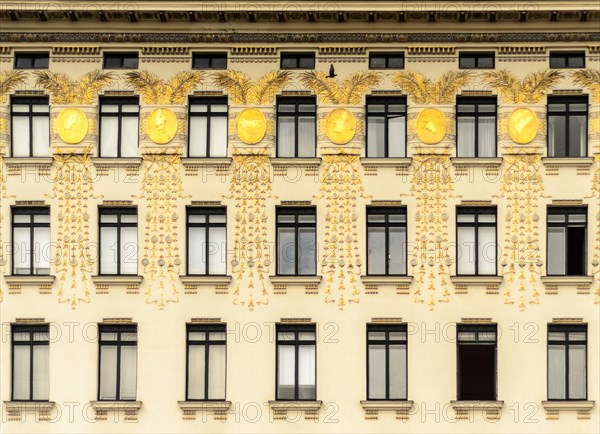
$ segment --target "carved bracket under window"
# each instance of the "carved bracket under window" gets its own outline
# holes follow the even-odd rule
[[[100,275],[98,276],[92,276],[92,280],[96,287],[96,294],[108,294],[111,287],[125,287],[127,294],[139,294],[139,288],[142,282],[143,278],[142,276],[134,275]]]
[[[577,414],[577,419],[582,420],[589,420],[591,417],[591,409],[594,407],[595,401],[542,401],[542,406],[544,407],[546,414],[546,419],[551,420],[558,420],[560,412],[569,411],[575,411]]]
[[[300,176],[313,177],[318,177],[319,169],[321,162],[321,158],[271,158],[271,163],[273,167],[273,175],[283,177],[294,180],[298,180]]]
[[[473,417],[470,414],[480,410],[485,420],[488,421],[496,421],[500,419],[501,415],[501,410],[505,401],[451,401],[450,406],[455,410],[456,416],[456,420],[469,420]]]
[[[413,279],[413,276],[367,276],[365,275],[360,277],[365,287],[365,293],[368,294],[374,295],[378,294],[380,285],[381,286],[395,287],[397,295],[408,295],[410,285]]]
[[[55,406],[55,402],[49,401],[44,402],[26,401],[4,401],[4,403],[7,415],[7,420],[10,422],[26,422],[29,415],[34,414],[34,422],[51,421],[51,413]]]
[[[7,167],[7,176],[15,176],[30,175],[34,174],[40,177],[48,177],[50,176],[53,159],[50,157],[8,157],[3,159]]]
[[[274,289],[274,294],[283,295],[287,294],[287,288],[291,286],[304,286],[306,295],[314,295],[318,294],[318,288],[322,278],[321,276],[269,276]]]
[[[184,275],[179,277],[184,287],[185,294],[196,295],[200,287],[213,287],[215,290],[215,294],[228,294],[228,288],[231,281],[231,276],[192,276]]]
[[[502,157],[494,158],[466,158],[452,157],[451,161],[455,171],[455,176],[466,176],[474,173],[475,170],[481,171],[486,177],[498,176],[502,162]]]
[[[51,294],[52,290],[52,286],[55,278],[54,276],[26,275],[5,275],[4,278],[8,287],[8,293],[12,295],[20,295],[23,287],[37,287],[40,294]]]
[[[139,175],[142,159],[138,157],[124,158],[106,158],[94,157],[92,160],[98,176],[108,176],[111,171],[116,172],[116,174],[127,178],[135,177],[139,177]],[[119,176],[119,180],[122,178]]]
[[[395,412],[397,420],[405,421],[409,419],[410,415],[413,414],[414,408],[414,402],[411,400],[403,401],[383,400],[379,401],[371,400],[361,401],[361,405],[365,411],[365,420],[377,420],[379,416],[379,411],[390,412]]]
[[[226,421],[228,412],[231,405],[231,401],[178,401],[179,406],[183,414],[183,420],[187,420],[191,421],[195,420],[198,412],[202,418],[202,422],[206,422],[207,415],[211,415],[215,421]]]
[[[380,168],[384,169],[388,168],[395,170],[396,176],[402,176],[407,177],[412,163],[412,158],[368,158],[362,157],[360,160],[363,167],[365,176],[376,176]]]
[[[559,287],[575,287],[577,290],[577,294],[586,295],[590,293],[590,288],[593,281],[593,276],[542,276],[541,280],[545,287],[545,293],[548,295],[554,295],[558,294]]]
[[[213,176],[224,177],[229,175],[232,158],[182,158],[182,162],[185,171],[185,175],[190,176],[197,176],[201,175],[203,178],[209,175]]]
[[[545,168],[546,175],[550,176],[559,174],[560,169],[565,168],[575,168],[577,175],[585,176],[589,175],[594,161],[594,157],[571,157],[567,158],[549,157],[543,157],[542,162]]]
[[[290,420],[297,421],[299,413],[303,414],[305,419],[306,420],[319,421],[319,411],[322,405],[322,401],[269,401],[269,406],[273,413],[273,420]]]
[[[503,276],[451,276],[451,280],[455,287],[455,294],[467,294],[468,288],[471,287],[486,287],[486,294],[497,295],[499,292],[499,288],[503,280]]]
[[[96,414],[95,419],[98,421],[106,421],[109,417],[109,413],[112,413],[113,419],[115,422],[123,420],[125,422],[134,422],[138,420],[138,413],[142,405],[142,401],[91,401],[89,405],[94,409]]]

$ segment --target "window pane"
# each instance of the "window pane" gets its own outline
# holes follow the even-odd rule
[[[583,345],[571,345],[569,348],[569,399],[586,399],[586,347]]]
[[[137,274],[137,264],[138,260],[137,255],[138,251],[137,234],[137,227],[121,227],[121,274]]]
[[[121,154],[122,157],[137,157],[138,137],[138,117],[122,117]]]
[[[566,118],[562,116],[549,116],[548,119],[549,124],[548,127],[548,155],[554,157],[566,157]]]
[[[12,127],[11,131],[12,139],[12,157],[24,157],[29,156],[30,137],[29,134],[29,118],[21,116],[12,116]]]
[[[313,345],[301,345],[298,349],[298,399],[316,399],[316,393],[315,380],[316,368],[315,364],[316,360],[315,351],[316,347]]]
[[[569,157],[580,157],[586,155],[587,153],[586,147],[587,143],[586,137],[587,133],[586,128],[586,116],[569,116]]]
[[[457,217],[457,222],[460,223],[474,223],[475,221],[475,214],[458,214]]]
[[[314,228],[298,228],[299,250],[299,274],[308,275],[316,274],[316,250],[315,246],[316,242],[316,232]]]
[[[293,117],[278,117],[278,123],[277,138],[278,142],[277,155],[280,157],[294,157],[295,147],[295,123]]]
[[[315,132],[315,118],[311,116],[309,117],[298,117],[298,157],[314,157],[316,152],[315,139],[316,141]]]
[[[135,214],[122,214],[120,217],[122,223],[137,223],[137,215]]]
[[[313,213],[312,215],[308,214],[310,215],[298,215],[298,223],[315,223],[316,221],[316,217]]]
[[[101,335],[101,340],[116,341],[117,339],[117,333],[115,332],[102,332]]]
[[[116,399],[117,369],[117,346],[106,346],[104,345],[100,347],[100,385],[99,400],[112,400]]]
[[[388,138],[389,148],[388,152],[390,157],[405,157],[405,144],[406,130],[405,117],[394,117],[389,119],[388,132]]]
[[[46,275],[50,273],[50,244],[51,246],[50,237],[50,227],[36,227],[34,230],[34,274],[42,274]]]
[[[497,253],[496,236],[496,227],[479,227],[478,264],[478,275],[496,275],[496,257]]]
[[[393,227],[389,229],[389,274],[406,274],[406,228],[400,227]]]
[[[214,214],[209,216],[209,222],[214,223],[226,223],[226,215],[224,214]]]
[[[196,113],[200,112],[204,113],[208,112],[208,105],[204,104],[193,104],[190,106],[190,110],[192,113]]]
[[[572,341],[585,341],[586,339],[586,332],[570,332],[569,335],[569,340]]]
[[[15,274],[31,274],[32,271],[30,267],[31,252],[30,239],[30,229],[26,228],[14,227],[13,252],[13,266]]]
[[[13,400],[29,400],[30,386],[30,350],[29,346],[13,346],[14,357],[13,376]]]
[[[37,400],[49,400],[49,345],[38,345],[33,347],[33,394],[32,399]]]
[[[385,250],[385,227],[368,227],[368,274],[385,274],[386,253]]]
[[[17,332],[13,334],[13,341],[21,342],[22,341],[29,341],[30,339],[30,333],[28,332]]]
[[[496,215],[494,214],[479,214],[478,219],[479,222],[482,223],[495,223],[496,221]]]
[[[315,340],[316,338],[316,336],[314,332],[299,332],[298,335],[298,340],[303,341],[311,340]]]
[[[388,60],[388,68],[395,69],[402,69],[404,66],[404,58],[402,57],[390,57]]]
[[[389,339],[392,340],[406,340],[406,332],[389,332]]]
[[[458,336],[459,341],[475,341],[476,339],[476,333],[474,332],[460,332],[459,331]]]
[[[368,335],[368,339],[371,340],[384,340],[385,338],[385,332],[381,331],[383,332],[369,332]]]
[[[226,349],[225,345],[211,345],[209,349],[209,360],[208,399],[225,399],[226,360]]]
[[[548,340],[555,340],[564,341],[565,339],[565,333],[563,332],[549,332],[548,335]]]
[[[33,118],[32,128],[33,140],[33,156],[39,157],[43,157],[50,156],[49,133],[49,117],[43,116],[37,116]]]
[[[221,116],[211,118],[211,126],[210,149],[210,153],[211,157],[226,157],[227,153],[227,117]]]
[[[295,384],[294,377],[295,379],[295,347],[290,345],[280,345],[278,348],[278,371],[277,375],[278,379],[278,388],[277,399],[288,399],[292,400],[295,399],[295,392],[294,388]]]
[[[203,117],[190,117],[189,144],[189,157],[206,157],[207,141],[207,118]],[[192,107],[198,107],[197,105]]]
[[[496,156],[496,133],[495,129],[496,125],[496,121],[495,117],[480,117],[479,119],[478,140],[479,152],[478,156],[483,158]]]
[[[289,341],[293,341],[295,338],[295,333],[292,331],[286,331],[282,332],[278,332],[277,340]]]
[[[457,157],[475,157],[475,117],[459,117],[457,121]]]
[[[295,274],[295,262],[296,258],[295,245],[295,230],[292,228],[278,228],[278,238],[279,242],[278,247],[278,274]]]
[[[297,66],[297,58],[283,57],[281,59],[281,67],[282,69],[291,68],[296,68]]]
[[[457,274],[471,275],[475,274],[475,229],[471,227],[458,227],[457,230],[458,234],[457,247],[457,256],[456,260],[457,266]]]
[[[205,345],[190,345],[188,352],[188,399],[205,399],[204,393],[205,389]]]
[[[226,274],[226,227],[210,228],[209,239],[208,253],[209,271],[210,274]]]
[[[381,158],[385,156],[385,118],[381,117],[374,117],[370,116],[368,119],[367,134],[368,139],[367,144],[367,157],[377,158]]]
[[[205,245],[206,241],[205,236],[205,228],[197,227],[188,228],[189,233],[188,248],[188,274],[206,274],[205,259]]]
[[[137,363],[137,346],[121,346],[121,353],[120,378],[120,399],[127,400],[134,400],[136,397]]]
[[[386,382],[386,374],[385,345],[369,345],[368,354],[369,356],[368,399],[385,399]]]
[[[490,56],[486,56],[484,57],[480,57],[478,60],[478,67],[481,68],[493,68],[494,64],[494,58]]]
[[[390,383],[389,386],[389,399],[406,399],[407,395],[406,380],[406,345],[389,345],[389,379]]]
[[[386,67],[386,62],[384,57],[371,57],[370,60],[370,68],[373,69],[381,69]]]
[[[121,108],[122,112],[127,113],[138,113],[139,111],[139,106],[136,104],[127,104],[129,105],[125,105],[121,106]]]
[[[101,239],[100,254],[100,274],[117,274],[117,228],[101,227],[100,230]]]
[[[548,214],[547,221],[550,223],[560,223],[565,222],[565,215],[561,214],[558,215],[554,214]]]
[[[566,247],[565,243],[566,239],[565,235],[566,229],[562,227],[549,227],[548,230],[548,274],[553,275],[564,275],[566,271],[565,264],[565,253]]]
[[[118,117],[105,117],[107,116],[101,118],[100,145],[101,149],[100,152],[102,157],[117,157],[118,132]]]
[[[586,215],[584,214],[569,214],[568,221],[572,223],[585,223],[586,221]]]

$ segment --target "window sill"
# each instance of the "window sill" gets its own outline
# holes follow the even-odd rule
[[[216,420],[225,421],[227,418],[227,413],[231,405],[231,401],[178,401],[178,404],[183,413],[183,420],[195,420],[198,412],[202,414],[212,414],[215,421]]]
[[[207,166],[211,167],[222,166],[228,166],[232,163],[232,158],[228,157],[216,157],[212,158],[194,157],[185,157],[181,159],[181,160],[184,167],[203,167]]]
[[[271,158],[271,164],[275,167],[280,166],[291,167],[306,167],[319,166],[321,163],[321,157],[309,158],[283,157],[278,157],[276,158]]]
[[[22,287],[37,287],[41,293],[50,293],[55,277],[51,275],[5,275],[4,278],[8,287],[9,292],[17,294],[20,294]]]
[[[545,290],[552,292],[557,291],[559,287],[575,287],[578,291],[589,292],[591,285],[593,281],[593,276],[542,276],[541,280],[545,287]]]
[[[362,275],[361,279],[364,285],[367,294],[377,294],[380,286],[384,287],[387,286],[396,288],[398,294],[408,294],[410,284],[411,284],[414,276],[400,276],[378,275]]]
[[[97,421],[104,421],[108,420],[108,412],[115,412],[124,413],[124,422],[137,421],[139,411],[142,405],[142,401],[91,401],[90,405],[95,411]]]
[[[319,409],[322,405],[322,401],[318,400],[312,401],[304,401],[300,400],[284,401],[275,400],[273,401],[269,401],[269,407],[272,409],[292,409],[290,410],[299,409],[305,410],[310,409]]]
[[[269,406],[273,414],[273,420],[288,420],[288,410],[290,413],[290,420],[298,421],[298,413],[303,413],[305,420],[318,421],[319,415],[318,416],[319,411],[322,406],[322,401],[269,401]]]
[[[270,276],[270,280],[274,288],[274,292],[277,294],[285,294],[288,287],[300,286],[304,286],[307,294],[318,294],[318,288],[323,276],[298,276],[294,275],[292,276]]]
[[[96,287],[96,292],[99,294],[108,294],[109,287],[125,287],[128,291],[128,293],[137,294],[143,279],[143,277],[138,275],[97,275],[91,277]]]
[[[98,167],[101,166],[137,166],[141,166],[142,162],[142,158],[140,157],[105,157],[93,157],[92,160],[93,164]]]
[[[377,420],[379,415],[379,411],[392,411],[396,413],[396,419],[405,421],[408,420],[411,413],[414,407],[414,402],[411,400],[365,400],[359,401],[365,412],[365,420]]]
[[[541,403],[546,413],[546,419],[555,420],[559,419],[560,412],[567,411],[575,411],[577,414],[577,419],[589,420],[591,416],[590,413],[595,404],[595,401],[566,401],[542,401]]]
[[[488,290],[493,291],[498,291],[499,287],[503,280],[503,276],[482,276],[479,275],[475,276],[450,276],[451,281],[455,285],[455,289],[460,290],[465,290],[469,287],[484,287]]]
[[[381,167],[396,167],[400,166],[409,167],[412,163],[412,158],[408,158],[390,157],[386,158],[372,157],[361,157],[360,160],[364,167],[372,167],[376,168]]]
[[[51,166],[53,162],[53,157],[5,157],[3,160],[8,167],[19,165],[30,166]]]
[[[6,409],[8,421],[14,421],[25,422],[24,418],[26,414],[36,413],[36,421],[50,421],[50,415],[56,404],[52,401],[3,401]]]
[[[499,420],[501,415],[501,410],[505,401],[479,401],[475,400],[471,401],[467,400],[455,400],[450,402],[450,406],[456,411],[456,420],[469,420],[469,413],[473,413],[475,411],[479,411],[485,412],[486,416],[485,417],[487,421]]]
[[[186,291],[197,291],[198,287],[213,287],[217,290],[226,290],[230,283],[232,278],[231,276],[191,275],[181,275],[180,279]]]
[[[581,167],[579,166],[591,167],[593,163],[594,159],[593,157],[542,157],[542,163],[546,166],[572,167]]]
[[[451,157],[451,161],[454,166],[459,166],[486,167],[493,166],[497,167],[501,166],[503,160],[502,157]]]

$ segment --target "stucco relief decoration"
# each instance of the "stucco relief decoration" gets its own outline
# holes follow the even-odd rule
[[[264,137],[267,131],[267,122],[265,116],[260,110],[253,108],[249,108],[242,111],[239,115],[237,121],[237,132],[238,136],[243,143],[251,145],[259,143]]]
[[[382,77],[381,73],[371,71],[365,72],[363,71],[352,74],[342,81],[332,78],[328,78],[324,72],[320,71],[308,71],[300,75],[300,82],[317,94],[320,103],[342,105],[355,105],[362,104],[364,95],[373,88],[381,83]]]
[[[57,127],[60,138],[65,142],[69,144],[76,144],[81,142],[85,137],[88,131],[88,120],[85,114],[80,109],[74,108],[67,108],[61,112],[57,120]]]
[[[326,132],[327,136],[332,143],[339,145],[344,145],[351,141],[355,134],[357,125],[356,120],[352,112],[342,108],[331,111],[327,116],[326,121]]]
[[[8,95],[16,88],[22,85],[27,80],[27,74],[22,71],[0,71],[0,199],[4,199],[8,198],[6,187],[6,168],[3,159],[4,148],[8,142],[8,109],[5,104],[8,102]],[[3,276],[5,271],[6,259],[4,255],[4,249],[0,249],[0,275]],[[0,228],[2,225],[3,217],[2,208],[0,206]],[[0,285],[0,303],[3,299],[3,292],[2,285]],[[0,246],[4,245],[2,237],[2,231],[0,231]]]
[[[110,85],[115,78],[115,74],[99,71],[101,70],[95,70],[85,74],[76,81],[72,80],[68,75],[60,73],[55,73],[48,71],[35,72],[36,80],[36,85],[45,89],[52,97],[51,104],[64,105],[72,104],[81,105],[94,104],[100,91]]]
[[[232,175],[230,181],[230,193],[226,198],[234,201],[234,254],[231,262],[234,281],[234,304],[244,306],[252,310],[258,305],[267,305],[269,294],[265,283],[267,279],[272,260],[270,253],[268,239],[268,209],[267,205],[268,199],[272,198],[271,169],[269,154],[265,150],[245,152],[239,149],[234,149],[233,158]]]
[[[144,256],[141,261],[147,281],[147,285],[145,294],[147,303],[157,305],[161,310],[169,303],[179,301],[178,278],[182,262],[178,246],[179,218],[177,211],[180,199],[184,199],[181,171],[181,158],[176,149],[175,152],[144,153],[142,167],[142,182],[140,198],[144,199],[146,206],[145,214],[140,214],[145,223],[144,236]],[[142,95],[145,103],[152,105],[176,105],[184,103],[187,96],[201,81],[203,76],[199,71],[178,73],[166,81],[147,71],[136,71],[125,74],[125,79],[129,85]],[[172,111],[165,107],[154,111],[154,120],[150,115],[149,124],[153,121],[159,125],[148,127],[149,137],[156,143],[165,144],[171,141],[177,130],[176,118]],[[153,134],[149,131],[154,127]]]

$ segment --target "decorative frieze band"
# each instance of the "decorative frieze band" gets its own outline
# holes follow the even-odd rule
[[[366,47],[362,46],[327,46],[325,47],[318,47],[318,54],[321,55],[331,56],[334,55],[344,56],[353,55],[366,55]]]
[[[456,47],[452,46],[408,46],[408,54],[411,55],[454,55]]]
[[[498,47],[498,55],[523,55],[542,54],[546,54],[546,46],[524,46],[518,45],[520,46],[504,46]]]
[[[270,55],[274,56],[277,55],[277,48],[272,46],[244,46],[242,47],[231,47],[230,51],[232,55],[247,56],[261,56]]]
[[[141,51],[142,55],[147,56],[174,56],[189,55],[189,47],[185,46],[142,46]]]

